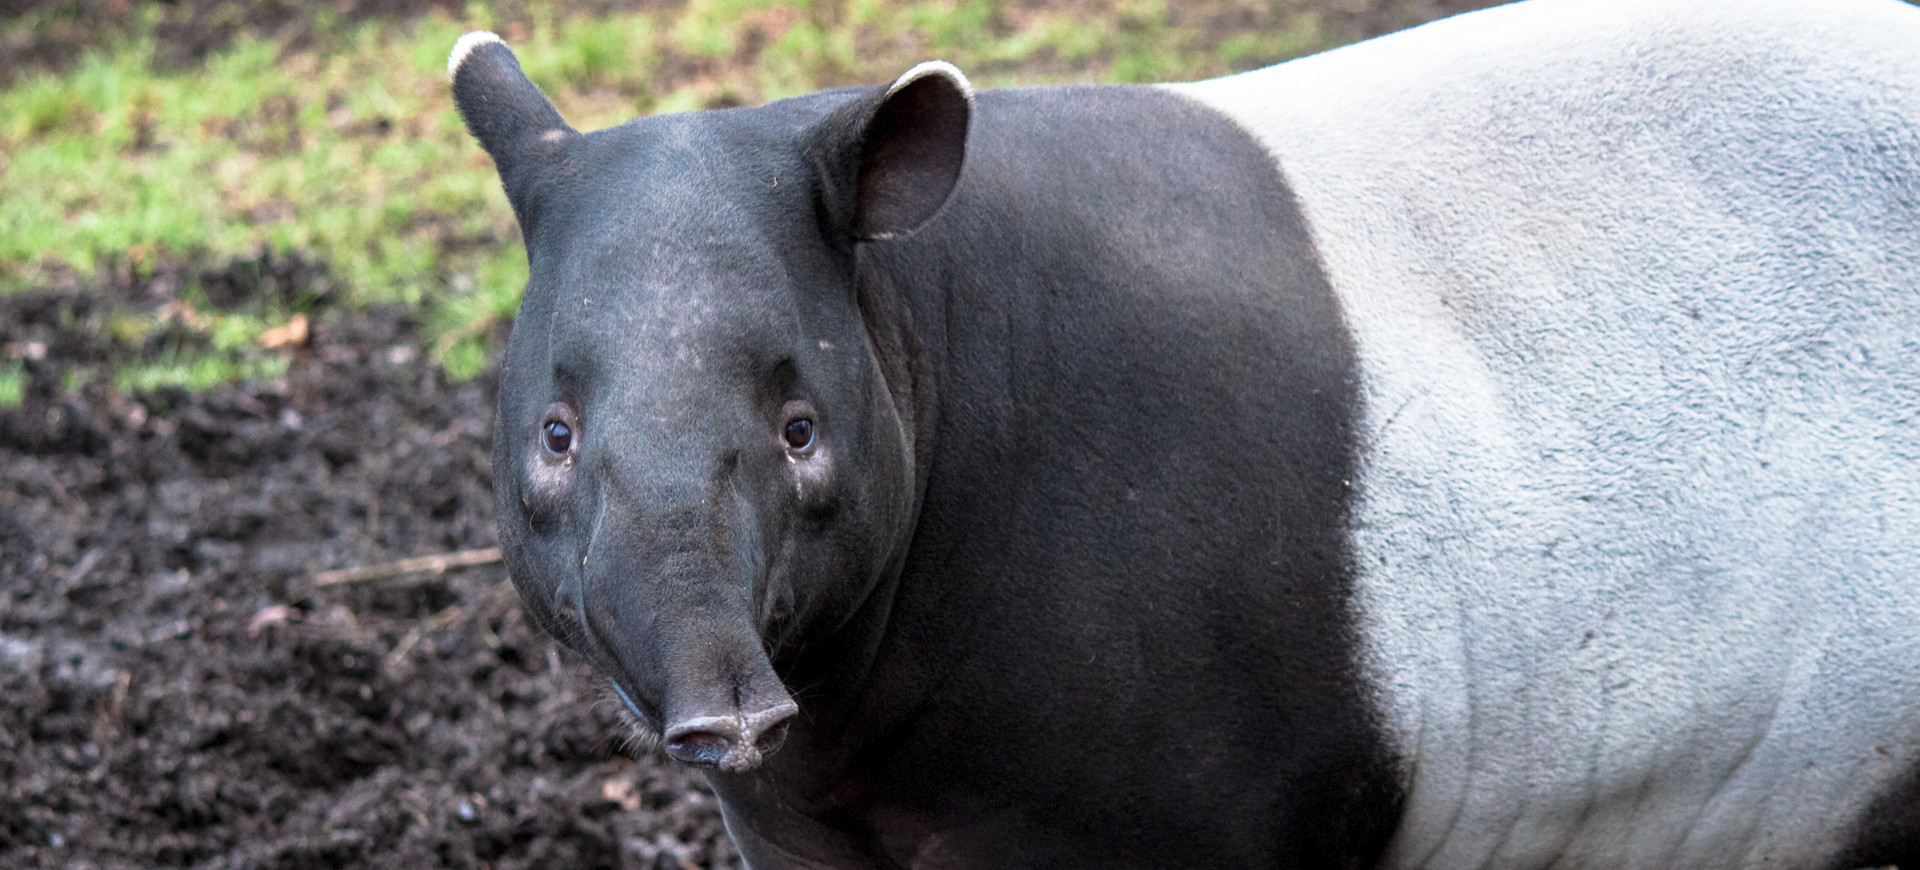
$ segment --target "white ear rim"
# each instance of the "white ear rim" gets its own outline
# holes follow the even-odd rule
[[[887,90],[886,95],[891,96],[907,86],[922,78],[937,75],[946,77],[962,94],[969,105],[973,102],[973,91],[970,82],[963,72],[952,64],[945,61],[933,60],[919,63],[900,76]]]
[[[451,83],[457,75],[458,70],[476,48],[487,43],[503,43],[500,37],[490,31],[474,31],[462,35],[456,42],[450,54],[448,62],[448,79]]]

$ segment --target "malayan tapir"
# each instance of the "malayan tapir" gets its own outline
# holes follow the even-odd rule
[[[753,868],[1833,867],[1920,861],[1920,9],[1896,0],[1540,0],[1459,17],[1269,69],[1184,85],[972,89],[953,66],[924,63],[885,87],[834,89],[764,106],[653,117],[585,135],[570,128],[491,33],[463,36],[449,62],[456,104],[497,168],[524,233],[532,276],[502,364],[494,476],[506,562],[531,615],[602,673],[639,730],[706,772],[741,851]]]

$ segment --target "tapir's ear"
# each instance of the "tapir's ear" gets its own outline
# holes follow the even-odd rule
[[[953,65],[935,60],[915,66],[886,89],[837,109],[816,129],[810,148],[820,179],[828,219],[855,239],[866,240],[905,237],[933,217],[948,200],[962,171],[973,93],[965,76]]]
[[[456,105],[470,132],[493,159],[524,228],[532,215],[532,191],[543,166],[551,165],[565,140],[580,135],[565,123],[553,105],[521,69],[513,52],[493,33],[476,30],[460,37],[449,56],[448,73]]]

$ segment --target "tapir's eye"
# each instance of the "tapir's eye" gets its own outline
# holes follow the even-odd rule
[[[566,454],[570,450],[573,443],[573,433],[570,427],[563,421],[549,419],[542,428],[542,441],[545,448],[551,453],[558,455]]]
[[[790,448],[796,450],[804,449],[812,444],[814,436],[814,422],[809,418],[802,417],[791,420],[787,423],[784,430],[784,439]]]

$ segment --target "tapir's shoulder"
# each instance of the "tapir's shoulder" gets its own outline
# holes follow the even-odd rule
[[[1335,247],[1365,260],[1452,259],[1481,239],[1497,246],[1523,216],[1538,226],[1561,225],[1583,207],[1588,213],[1567,229],[1644,212],[1703,222],[1704,209],[1760,214],[1782,227],[1801,220],[1790,212],[1814,189],[1837,200],[1873,202],[1910,197],[1895,190],[1920,174],[1920,7],[1896,0],[1703,0],[1699,2],[1533,0],[1471,13],[1266,69],[1164,88],[1221,112],[1265,146],[1300,198],[1333,269],[1361,274]],[[1723,190],[1726,196],[1705,204],[1692,191]]]

